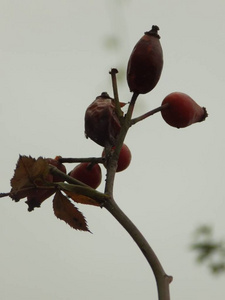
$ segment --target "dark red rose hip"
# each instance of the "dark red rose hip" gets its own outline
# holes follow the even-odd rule
[[[102,179],[102,175],[100,166],[97,164],[91,165],[93,164],[86,162],[88,163],[81,163],[76,166],[69,174],[72,177],[86,184],[95,189],[100,185]]]
[[[161,105],[168,104],[166,108],[161,111],[161,114],[166,123],[174,127],[181,128],[186,127],[194,123],[204,121],[207,116],[208,116],[207,112],[205,108],[198,105],[191,97],[186,94],[179,92],[173,92],[165,97]]]
[[[127,80],[130,91],[139,94],[144,94],[149,92],[155,87],[158,82],[160,78],[163,66],[163,54],[161,45],[159,39],[158,30],[159,30],[158,26],[152,26],[152,29],[144,34],[144,35],[138,42],[135,46],[132,52],[128,62],[127,73]]]

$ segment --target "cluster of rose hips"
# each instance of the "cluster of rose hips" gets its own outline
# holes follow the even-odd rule
[[[75,179],[95,189],[99,186],[102,180],[102,173],[100,165],[98,163],[86,162],[82,162],[75,166],[69,173],[70,176]],[[117,167],[116,172],[120,172],[126,169],[129,165],[131,161],[131,152],[127,145],[123,143],[120,153]],[[61,171],[66,174],[67,172],[66,168],[64,164],[60,162],[61,157],[57,156],[55,159],[48,158],[48,163],[56,167]],[[59,176],[52,176],[51,181],[55,182],[59,182],[63,179]],[[105,152],[103,149],[102,153],[103,163],[104,161],[105,156]],[[112,153],[114,151],[113,147],[112,149]]]
[[[127,82],[131,92],[137,97],[140,94],[145,94],[151,91],[156,85],[160,78],[163,66],[163,53],[158,32],[159,28],[153,25],[151,30],[145,33],[135,46],[128,61],[127,74]],[[111,98],[105,91],[99,96],[88,106],[85,115],[85,135],[96,143],[103,147],[102,158],[104,158],[103,163],[107,169],[108,156],[112,155],[115,149],[117,141],[123,122],[123,113],[121,109],[125,104],[117,99]],[[159,110],[165,122],[174,127],[181,128],[186,127],[194,123],[203,121],[208,116],[205,108],[198,105],[192,98],[185,94],[180,92],[173,92],[166,96],[163,101]],[[84,162],[77,165],[68,175],[96,189],[100,185],[102,177],[101,169],[98,163],[92,162]],[[127,146],[123,143],[118,159],[116,172],[124,171],[129,166],[131,159],[131,152]],[[56,158],[55,160],[48,161],[64,172],[66,172],[64,165],[59,162]],[[152,114],[146,113],[142,119]],[[58,177],[53,180],[58,180]]]

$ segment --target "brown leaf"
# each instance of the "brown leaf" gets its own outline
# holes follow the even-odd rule
[[[30,211],[34,210],[35,207],[40,207],[43,201],[44,201],[55,193],[55,190],[53,189],[41,189],[35,188],[34,190],[30,191],[28,195],[27,194],[27,199],[26,203],[28,206],[28,211]]]
[[[31,211],[36,207],[40,207],[41,203],[55,193],[54,185],[51,185],[52,179],[53,178],[51,174],[49,174],[49,170],[47,161],[41,157],[37,159],[30,157],[24,156],[20,156],[18,161],[16,167],[13,178],[11,180],[11,184],[12,188],[10,194],[10,196],[13,200],[18,201],[23,198],[27,197],[28,210]]]
[[[35,160],[34,158],[24,156],[20,156],[18,161],[16,167],[13,178],[11,180],[12,192],[16,192],[15,193],[20,190],[27,187],[33,187],[33,184],[30,179],[28,171],[29,167],[30,167],[34,164]]]
[[[43,181],[45,181],[49,172],[48,169],[48,164],[46,160],[41,157],[40,156],[37,160],[29,156],[30,157],[24,156],[20,156],[18,161],[16,167],[13,178],[11,180],[11,184],[12,188],[11,193],[15,193],[25,188],[35,187],[37,184],[41,185]]]
[[[56,216],[58,218],[64,221],[68,224],[73,228],[78,230],[89,231],[86,221],[83,215],[70,201],[70,200],[59,191],[57,191],[54,197],[53,202],[53,209]]]
[[[86,204],[90,205],[99,206],[101,205],[95,200],[89,197],[82,195],[75,194],[72,192],[68,191],[64,191],[72,200],[78,203]]]

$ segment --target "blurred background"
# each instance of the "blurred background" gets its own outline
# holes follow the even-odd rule
[[[84,137],[84,114],[87,107],[101,92],[106,91],[112,96],[112,91],[109,70],[116,67],[119,71],[119,88],[120,100],[127,102],[131,97],[125,78],[126,67],[131,51],[144,32],[150,30],[153,24],[159,26],[164,56],[164,67],[160,81],[152,92],[139,98],[135,111],[137,116],[160,105],[166,95],[175,91],[187,93],[200,105],[207,108],[209,115],[206,121],[178,130],[166,124],[159,113],[132,127],[125,141],[132,152],[132,162],[127,170],[117,174],[115,184],[115,198],[120,206],[142,232],[158,256],[166,272],[174,277],[171,287],[171,300],[221,299],[225,296],[224,285],[224,272],[213,274],[206,263],[200,265],[196,261],[196,253],[190,249],[196,228],[205,224],[213,229],[213,237],[219,242],[224,240],[225,179],[224,152],[225,148],[224,125],[224,103],[225,2],[221,0],[203,1],[170,0],[166,2],[141,0],[54,1],[0,0],[0,135],[1,145],[0,168],[0,192],[9,192],[10,182],[19,154],[24,155],[51,157],[58,155],[65,157],[101,156],[102,148]],[[111,299],[157,299],[155,279],[143,255],[125,231],[105,209],[81,205],[77,206],[86,217],[89,227],[93,234],[76,231],[54,216],[51,199],[44,202],[41,207],[29,213],[23,199],[17,204],[9,198],[0,198],[0,298],[6,300],[22,299],[29,300]],[[67,170],[71,170],[73,166],[66,164]],[[103,191],[104,181],[98,190]]]

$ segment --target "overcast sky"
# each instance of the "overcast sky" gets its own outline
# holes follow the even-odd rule
[[[1,143],[0,172],[0,192],[10,191],[10,182],[19,154],[25,155],[51,157],[58,155],[69,157],[100,156],[102,148],[84,137],[84,113],[87,106],[103,91],[112,92],[108,71],[113,67],[124,71],[131,51],[138,40],[154,24],[160,27],[161,42],[164,53],[164,67],[160,82],[152,92],[140,98],[135,111],[136,116],[158,106],[166,95],[175,91],[187,93],[200,105],[207,108],[209,115],[206,121],[178,130],[166,124],[158,114],[132,127],[125,141],[133,155],[130,167],[117,175],[115,185],[115,198],[120,206],[142,232],[158,256],[166,272],[175,278],[171,286],[171,300],[203,299],[208,300],[225,298],[224,275],[212,276],[206,267],[196,264],[194,253],[189,249],[194,229],[203,224],[213,225],[217,239],[225,238],[224,230],[225,192],[224,184],[225,176],[224,155],[225,151],[224,122],[225,103],[224,98],[225,2],[221,0],[208,1],[198,0],[139,1],[41,0],[37,1],[25,0],[0,0],[0,139]],[[78,205],[86,217],[92,234],[73,230],[53,215],[51,199],[44,202],[42,206],[29,213],[23,199],[18,203],[2,197],[0,205],[0,298],[6,300],[35,300],[108,299],[157,299],[155,280],[151,270],[142,254],[130,237],[105,209]],[[129,101],[131,95],[124,79],[119,86],[121,101]],[[117,37],[118,47],[108,48],[113,36]],[[66,164],[68,172],[74,167]],[[98,190],[105,189],[103,183]]]

